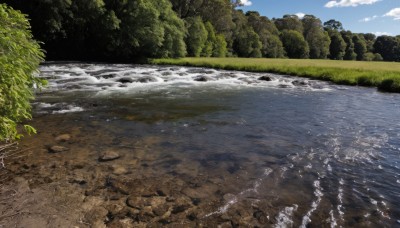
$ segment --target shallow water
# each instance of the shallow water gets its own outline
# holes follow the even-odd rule
[[[40,76],[49,80],[49,87],[38,93],[38,97],[34,104],[35,119],[32,123],[40,131],[37,136],[27,139],[24,143],[42,149],[33,159],[57,159],[61,161],[80,162],[85,165],[80,171],[83,176],[94,171],[98,177],[93,177],[80,187],[86,190],[105,184],[102,178],[121,179],[130,186],[129,194],[148,197],[144,192],[151,191],[157,197],[184,197],[192,202],[169,218],[160,220],[163,225],[178,223],[215,225],[224,224],[249,226],[296,227],[329,227],[352,226],[372,227],[383,226],[388,227],[400,225],[400,123],[397,118],[400,111],[400,94],[378,93],[375,89],[331,85],[329,83],[279,75],[169,66],[69,64],[51,64],[42,66]],[[55,143],[54,136],[69,133],[73,140],[67,144],[71,151],[49,155],[43,148]],[[108,162],[99,162],[98,157],[104,150],[116,150],[123,158]],[[105,198],[110,193],[104,190],[92,190]],[[111,171],[117,166],[127,170],[122,174]],[[137,216],[133,218],[147,223],[146,217]],[[270,81],[258,80],[263,76],[270,76]],[[76,171],[72,170],[64,175],[76,175]]]

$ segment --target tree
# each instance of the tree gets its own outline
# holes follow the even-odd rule
[[[261,43],[262,43],[261,53],[263,57],[271,57],[275,58],[284,56],[284,51],[283,46],[278,36],[279,32],[273,23],[266,17],[260,16],[258,12],[252,11],[247,11],[246,15],[248,23],[258,35]]]
[[[159,1],[155,1],[158,6],[158,10],[160,14],[159,18],[161,22],[161,26],[164,31],[163,36],[163,40],[161,45],[155,54],[155,57],[174,58],[184,57],[187,53],[186,46],[184,39],[186,34],[186,29],[184,21],[180,19],[172,9],[170,2],[167,0],[163,0]]]
[[[281,58],[285,57],[286,54],[281,40],[280,40],[279,36],[273,35],[272,34],[268,36],[266,45],[263,48],[263,50],[265,57],[272,58]]]
[[[185,18],[199,16],[198,13],[199,9],[203,4],[203,0],[170,0],[171,4],[172,2],[173,9],[177,14],[179,17],[185,19]]]
[[[342,23],[333,19],[332,19],[330,20],[329,20],[325,22],[324,21],[324,25],[323,23],[325,29],[328,30],[333,30],[342,31],[343,29]]]
[[[215,31],[211,23],[210,22],[206,22],[204,25],[207,32],[207,39],[205,43],[202,51],[201,56],[206,57],[211,57],[213,53],[213,51],[216,41],[216,36]]]
[[[180,18],[185,19],[191,17],[195,17],[200,16],[203,22],[210,22],[213,26],[217,34],[222,34],[225,38],[229,44],[227,45],[232,45],[233,40],[232,36],[232,32],[234,25],[232,21],[232,15],[233,7],[239,3],[237,2],[232,2],[228,0],[170,0],[173,6],[174,11],[176,12]]]
[[[262,43],[260,42],[258,34],[254,30],[253,28],[248,25],[247,18],[241,10],[238,10],[234,12],[233,18],[235,25],[235,29],[233,33],[234,35],[233,49],[236,54],[241,57],[262,57],[261,51]]]
[[[346,47],[346,43],[343,39],[341,35],[338,31],[334,30],[330,30],[328,31],[331,41],[330,45],[329,50],[330,51],[329,58],[333,60],[342,60],[345,53]]]
[[[225,38],[226,38],[228,42],[232,43],[232,32],[234,25],[232,15],[233,7],[232,3],[228,0],[203,0],[202,6],[199,10],[199,15],[202,17],[203,21],[209,21],[213,26],[218,34],[223,34]]]
[[[262,57],[261,50],[262,45],[260,41],[259,40],[259,36],[254,31],[252,28],[247,28],[245,29],[240,31],[240,32],[234,43],[234,47],[237,54],[241,57],[251,57],[258,58]]]
[[[346,60],[356,60],[356,56],[357,56],[355,52],[354,51],[354,44],[352,40],[353,34],[352,35],[351,31],[346,31],[342,30],[341,33],[342,37],[346,44],[345,55],[344,53],[343,59]]]
[[[17,139],[21,136],[17,129],[17,124],[24,120],[31,119],[31,109],[30,102],[33,98],[33,88],[36,86],[42,86],[45,82],[33,76],[37,71],[39,63],[43,60],[44,55],[38,43],[32,39],[29,22],[25,16],[9,7],[4,4],[0,4],[0,89],[0,141],[9,141]],[[25,125],[25,130],[29,133],[36,132],[31,126]]]
[[[300,59],[309,57],[309,47],[302,34],[297,31],[291,30],[284,30],[281,35],[281,39],[286,52],[288,57],[291,58],[296,58]]]
[[[312,15],[305,15],[302,20],[303,25],[304,29],[304,36],[309,46],[310,50],[310,58],[315,59],[324,59],[328,57],[329,51],[330,39],[328,33],[324,31],[323,26],[322,28],[322,23],[319,19]]]
[[[247,20],[249,25],[253,28],[255,32],[260,33],[263,31],[267,31],[272,34],[275,35],[279,35],[279,31],[276,27],[274,23],[266,17],[264,16],[260,16],[260,14],[258,12],[254,11],[247,11],[246,14]]]
[[[375,53],[379,53],[383,58],[386,61],[400,61],[400,45],[399,41],[395,37],[389,36],[383,35],[385,36],[379,36],[376,40],[375,44],[374,45],[374,49]]]
[[[73,0],[33,0],[29,1],[19,0],[9,0],[10,3],[16,6],[32,18],[32,28],[34,32],[34,36],[44,42],[44,47],[51,59],[97,60],[126,61],[131,61],[154,57],[180,57],[186,54],[184,39],[186,30],[183,22],[175,13],[169,0],[126,0],[122,1],[110,0],[89,0],[83,1]]]
[[[186,21],[188,34],[186,38],[186,43],[188,51],[188,55],[191,56],[195,57],[199,57],[206,43],[208,34],[203,22],[202,21],[200,17],[194,17],[190,18],[186,18]]]
[[[279,31],[288,30],[293,30],[298,32],[302,34],[303,32],[303,25],[298,16],[294,15],[284,15],[283,18],[279,18],[274,20],[274,22]]]
[[[219,34],[217,35],[216,36],[216,43],[215,43],[212,56],[215,57],[225,57],[227,54],[227,43],[224,36],[225,35]]]
[[[373,44],[375,43],[376,37],[374,34],[370,33],[367,33],[363,34],[358,34],[363,37],[366,43],[367,51],[368,52],[373,52]]]
[[[354,52],[355,52],[357,56],[356,59],[359,61],[364,60],[364,57],[367,52],[366,42],[365,41],[363,37],[356,34],[354,34],[352,40],[354,44]]]
[[[110,40],[112,50],[110,54],[116,59],[127,60],[132,60],[144,58],[161,57],[177,57],[185,55],[185,50],[183,40],[186,30],[182,21],[176,15],[172,9],[171,3],[167,0],[149,0],[145,1],[139,0],[129,0],[123,1],[105,0],[106,7],[114,12],[116,16],[121,22],[118,29],[112,32]]]
[[[383,61],[383,57],[378,53],[375,53],[373,59],[373,61]]]

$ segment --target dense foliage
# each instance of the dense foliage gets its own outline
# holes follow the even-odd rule
[[[17,129],[17,124],[22,121],[31,118],[30,109],[31,111],[30,101],[33,97],[33,87],[37,86],[41,86],[43,82],[34,76],[39,64],[43,59],[44,56],[40,49],[39,44],[33,40],[30,31],[30,27],[28,21],[25,16],[1,3],[0,6],[0,141],[10,141],[20,137],[20,135]],[[36,131],[30,126],[25,124],[25,130],[29,133]]]
[[[86,0],[0,0],[0,2],[5,2],[29,15],[31,19],[34,37],[41,41],[49,59],[55,59],[125,61],[137,61],[147,58],[195,56],[196,57],[222,57],[227,56],[281,58],[300,58],[372,61],[400,61],[400,37],[382,36],[376,38],[374,34],[356,34],[344,29],[342,23],[333,19],[323,23],[314,15],[305,15],[302,19],[295,15],[285,15],[281,18],[270,19],[254,11],[244,12],[237,8],[242,3],[238,0]]]

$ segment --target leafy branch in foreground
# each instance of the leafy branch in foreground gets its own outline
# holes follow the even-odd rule
[[[31,118],[31,108],[30,101],[34,98],[33,93],[33,89],[44,85],[45,81],[38,79],[35,75],[37,72],[40,62],[44,60],[44,55],[40,48],[39,44],[33,39],[30,30],[30,25],[25,15],[9,7],[4,4],[0,4],[0,141],[11,141],[20,138],[21,135],[17,128],[18,123]],[[30,126],[25,124],[24,128],[30,134],[36,131]]]

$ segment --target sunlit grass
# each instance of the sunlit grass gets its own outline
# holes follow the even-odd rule
[[[321,60],[312,60],[308,59],[304,60],[294,59],[236,58],[183,58],[181,59],[158,59],[152,60],[152,64],[167,64],[174,65],[197,66],[231,70],[258,72],[266,72],[291,75],[329,81],[339,84],[351,85],[370,86],[378,87],[380,90],[390,92],[400,92],[400,63],[388,62],[373,62],[351,61]]]

